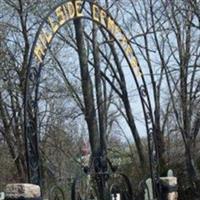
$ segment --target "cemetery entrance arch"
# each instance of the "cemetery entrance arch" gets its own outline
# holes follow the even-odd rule
[[[136,86],[139,94],[145,120],[145,124],[147,132],[148,138],[150,170],[154,185],[154,190],[156,191],[158,179],[158,160],[155,155],[156,149],[156,142],[154,134],[154,122],[151,105],[146,83],[140,66],[133,49],[126,35],[119,25],[107,11],[97,4],[89,0],[67,0],[52,9],[43,20],[37,32],[32,48],[28,65],[26,80],[24,107],[24,119],[25,139],[27,163],[28,175],[29,182],[40,185],[41,183],[40,163],[38,143],[38,89],[41,72],[44,65],[43,62],[47,51],[55,35],[62,26],[70,21],[77,19],[86,19],[95,22],[98,26],[107,31],[120,48],[126,60],[133,75]]]

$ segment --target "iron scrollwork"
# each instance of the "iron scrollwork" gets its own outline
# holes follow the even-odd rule
[[[49,195],[48,199],[51,200],[65,200],[65,196],[64,192],[62,188],[56,185],[54,185],[51,189],[50,187]]]
[[[24,114],[25,118],[24,122],[25,132],[26,152],[27,156],[27,162],[29,178],[29,182],[36,184],[41,185],[40,174],[39,150],[38,145],[38,128],[37,115],[38,107],[37,109],[38,97],[38,88],[41,69],[42,63],[45,57],[46,51],[58,29],[65,23],[78,17],[92,20],[100,25],[111,34],[112,34],[114,39],[117,43],[122,51],[133,73],[135,82],[137,86],[139,93],[145,119],[148,139],[149,147],[149,153],[151,169],[152,174],[157,174],[152,176],[153,180],[157,181],[157,177],[159,177],[157,166],[159,165],[157,157],[156,140],[154,130],[154,121],[148,92],[143,74],[138,79],[135,74],[134,69],[142,74],[141,66],[132,65],[128,56],[126,52],[127,47],[123,47],[122,43],[120,39],[123,39],[123,41],[129,41],[125,34],[118,24],[110,15],[107,11],[96,4],[92,1],[88,0],[85,0],[83,5],[89,4],[87,6],[83,6],[81,10],[77,10],[79,14],[87,8],[93,6],[106,13],[108,20],[114,23],[116,27],[120,30],[120,34],[119,34],[121,38],[117,38],[112,32],[112,30],[107,27],[99,21],[91,17],[93,16],[90,10],[84,13],[86,15],[75,16],[67,20],[61,25],[54,30],[55,27],[52,28],[48,22],[48,19],[55,19],[55,10],[61,6],[73,1],[68,0],[63,2],[50,11],[47,15],[44,20],[41,24],[39,28],[31,51],[29,64],[27,68],[28,68],[26,84],[25,101],[25,109]],[[104,157],[97,157],[93,158],[94,166],[94,172],[98,174],[99,180],[106,179],[107,174],[107,165]],[[132,63],[138,63],[131,45],[127,43],[130,51],[132,52],[131,57],[134,62]],[[32,61],[35,55],[37,58],[37,66],[32,67]],[[35,50],[37,50],[37,54],[34,55]],[[49,31],[47,34],[47,29]]]
[[[95,157],[92,158],[89,166],[84,166],[84,172],[86,172],[85,168],[87,168],[87,173],[81,177],[76,178],[73,183],[71,192],[71,196],[72,200],[78,200],[83,199],[88,200],[97,199],[97,191],[94,189],[95,181],[99,183],[104,183],[104,188],[107,188],[107,199],[113,199],[120,195],[121,199],[126,200],[131,200],[133,199],[133,195],[131,183],[126,175],[117,172],[118,167],[114,166],[112,166],[112,164],[109,159],[105,156]]]
[[[35,97],[35,93],[37,85],[38,78],[37,77],[38,73],[37,72],[37,68],[35,67],[31,67],[27,77],[26,93],[25,100],[25,117],[24,121],[25,133],[25,137],[27,164],[28,178],[30,183],[41,185],[40,180],[41,182],[40,175],[40,169],[39,150],[38,146],[39,144],[38,140],[37,109],[37,98]]]

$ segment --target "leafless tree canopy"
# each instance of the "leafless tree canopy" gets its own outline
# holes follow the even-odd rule
[[[106,30],[95,22],[84,19],[76,19],[65,24],[56,34],[46,54],[39,82],[38,113],[39,123],[39,147],[42,163],[42,174],[44,178],[43,184],[47,188],[53,183],[65,184],[67,180],[81,173],[83,148],[87,144],[92,156],[106,155],[112,160],[120,159],[120,170],[129,176],[134,187],[136,197],[140,191],[138,184],[150,176],[149,167],[147,136],[141,102],[134,77],[118,44]],[[200,129],[200,0],[127,0],[109,1],[98,0],[97,2],[112,15],[125,32],[134,50],[142,70],[149,91],[155,126],[156,145],[158,151],[159,169],[161,175],[165,176],[168,169],[172,168],[179,180],[181,195],[181,199],[192,199],[189,193],[199,198],[200,184],[200,139],[199,135]],[[36,0],[32,1],[22,0],[1,0],[0,5],[1,9],[0,14],[0,159],[3,164],[0,168],[0,188],[10,181],[27,181],[24,139],[24,95],[26,75],[32,46],[39,24],[44,20],[47,12],[61,1]],[[105,198],[106,191],[97,184],[99,200]]]

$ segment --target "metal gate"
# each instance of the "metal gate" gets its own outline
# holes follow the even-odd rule
[[[160,192],[159,179],[159,167],[157,151],[157,143],[155,135],[155,127],[151,104],[146,82],[137,58],[131,45],[126,35],[119,25],[106,10],[91,0],[79,1],[81,0],[67,0],[58,5],[49,12],[42,22],[36,34],[29,59],[26,81],[26,88],[24,96],[24,126],[26,150],[27,164],[29,182],[36,184],[41,185],[41,169],[38,138],[39,131],[38,128],[38,90],[41,73],[44,63],[43,63],[45,56],[54,37],[58,30],[65,24],[72,20],[79,19],[85,19],[90,20],[98,24],[103,29],[109,33],[121,50],[129,66],[136,85],[138,90],[143,111],[146,127],[148,139],[149,163],[151,177],[153,181],[153,185],[154,197],[159,199]],[[64,19],[59,18],[55,11],[66,5],[71,5],[75,11],[74,14]],[[106,23],[102,21],[94,15],[95,9],[102,13],[106,16]],[[111,191],[118,191],[118,185],[113,185]],[[114,34],[116,30],[118,30],[118,35]],[[53,23],[52,20],[56,20],[57,23]],[[74,200],[78,197],[73,197]]]

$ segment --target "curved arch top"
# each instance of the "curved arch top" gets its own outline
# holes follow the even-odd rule
[[[32,100],[36,100],[34,105],[37,105],[37,100],[39,80],[41,70],[46,53],[55,35],[63,25],[70,21],[83,18],[88,19],[100,25],[110,34],[113,39],[119,46],[123,53],[123,55],[127,61],[133,75],[140,97],[145,120],[149,145],[148,145],[150,154],[149,158],[151,171],[151,177],[153,178],[153,149],[156,149],[154,142],[156,141],[154,133],[154,119],[150,99],[144,77],[141,68],[135,55],[135,53],[125,33],[109,13],[103,8],[91,0],[65,0],[65,1],[54,7],[43,20],[38,30],[31,50],[29,62],[27,69],[26,83],[24,103],[24,127],[27,158],[27,167],[29,171],[29,182],[39,184],[41,184],[39,180],[40,173],[39,164],[39,153],[37,141],[37,108],[34,108],[35,112],[34,117],[30,117],[33,113],[28,111],[32,105]],[[31,67],[36,75],[36,77],[31,78]],[[37,65],[32,67],[32,62],[35,57]],[[35,161],[36,167],[31,163],[31,159]],[[33,94],[34,98],[30,98]],[[28,83],[33,81],[33,84]],[[35,121],[31,121],[33,118]]]
[[[133,69],[136,76],[140,76],[142,74],[136,58],[132,47],[129,42],[127,37],[119,25],[105,9],[90,0],[67,0],[53,8],[47,15],[45,19],[40,26],[36,35],[36,38],[33,47],[33,53],[38,63],[42,63],[48,46],[49,46],[53,38],[56,33],[63,25],[71,20],[74,20],[78,18],[86,18],[91,20],[99,24],[104,27],[107,31],[113,35],[116,41],[117,41],[124,52],[130,64]]]

